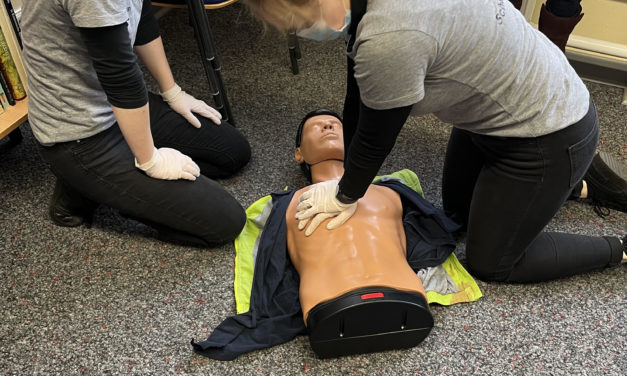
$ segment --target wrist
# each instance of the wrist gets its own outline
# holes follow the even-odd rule
[[[347,205],[349,205],[354,203],[358,200],[349,197],[343,193],[339,187],[338,185],[338,191],[336,195],[336,199],[341,203]]]
[[[164,92],[159,92],[160,95],[165,102],[171,102],[183,92],[181,88],[178,84],[175,83],[173,87],[169,89]]]
[[[147,162],[140,164],[137,159],[136,157],[135,160],[135,166],[141,170],[146,171],[153,167],[157,162],[159,155],[158,151],[155,146],[154,148],[153,146],[153,152],[151,157]]]

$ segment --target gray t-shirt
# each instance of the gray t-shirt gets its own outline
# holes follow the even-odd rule
[[[117,25],[127,22],[131,43],[134,42],[139,20],[141,16],[142,0],[29,0],[23,2],[21,23],[23,40],[23,55],[27,76],[27,83],[29,98],[29,122],[35,136],[39,142],[46,145],[89,137],[106,129],[114,124],[115,118],[106,96],[99,82],[86,48],[81,38],[78,27],[100,27]]]
[[[355,61],[355,76],[363,103],[373,109],[385,109],[413,105],[411,115],[435,114],[440,120],[479,134],[510,137],[534,137],[554,132],[578,121],[588,112],[589,92],[560,50],[540,32],[529,25],[522,15],[506,0],[369,0],[367,10],[357,29],[354,47],[349,56]]]

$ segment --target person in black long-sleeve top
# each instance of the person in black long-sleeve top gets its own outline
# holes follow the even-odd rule
[[[391,150],[407,117],[431,113],[453,126],[445,158],[442,187],[443,205],[447,214],[467,230],[466,252],[469,269],[480,279],[515,282],[531,282],[557,278],[618,264],[625,258],[623,240],[616,236],[596,237],[542,231],[578,185],[594,159],[599,135],[597,112],[586,87],[558,48],[531,26],[509,2],[500,0],[475,1],[445,0],[435,2],[424,0],[246,0],[254,15],[279,29],[295,28],[301,37],[324,40],[343,35],[347,37],[347,91],[344,106],[345,171],[341,179],[317,183],[300,196],[296,217],[302,223],[298,226],[311,234],[321,222],[328,230],[339,227],[352,216],[368,186]],[[619,173],[614,180],[619,186],[614,202],[627,211],[627,191]]]

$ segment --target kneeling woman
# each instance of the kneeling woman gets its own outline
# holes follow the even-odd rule
[[[217,111],[186,93],[175,82],[167,61],[150,1],[69,0],[60,2],[44,1],[24,2],[22,12],[24,55],[29,91],[29,121],[43,156],[58,179],[49,211],[53,221],[60,226],[77,226],[89,221],[97,204],[102,203],[116,208],[123,214],[155,227],[163,239],[201,245],[229,242],[236,237],[246,221],[243,208],[228,192],[210,177],[222,177],[235,173],[247,163],[250,157],[250,148],[246,139],[228,123],[222,121]],[[134,50],[159,85],[161,96],[148,94]]]
[[[494,0],[470,2],[463,0],[432,1],[424,0],[246,0],[255,15],[280,29],[297,28],[301,36],[321,40],[348,33],[347,91],[344,109],[344,137],[346,145],[345,171],[338,185],[316,184],[303,198],[296,217],[302,220],[319,215],[339,217],[332,225],[338,226],[350,217],[391,149],[408,116],[432,113],[453,126],[446,154],[443,177],[443,205],[448,214],[467,229],[467,262],[474,275],[486,280],[528,282],[557,278],[618,264],[624,256],[624,246],[618,237],[598,237],[542,231],[582,179],[594,156],[599,136],[597,113],[587,89],[558,47],[531,26],[508,1]]]

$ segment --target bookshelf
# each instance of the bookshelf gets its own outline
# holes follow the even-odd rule
[[[26,98],[16,102],[16,105],[5,108],[5,112],[0,115],[0,139],[5,137],[22,124],[27,120],[28,110],[28,99]]]
[[[23,85],[26,87],[26,76],[21,54],[21,50],[17,41],[4,1],[0,1],[0,26],[2,29]],[[28,96],[24,99],[17,101],[15,105],[7,107],[0,116],[0,140],[8,135],[27,120],[28,112]],[[21,6],[21,1],[11,1],[16,5]]]

